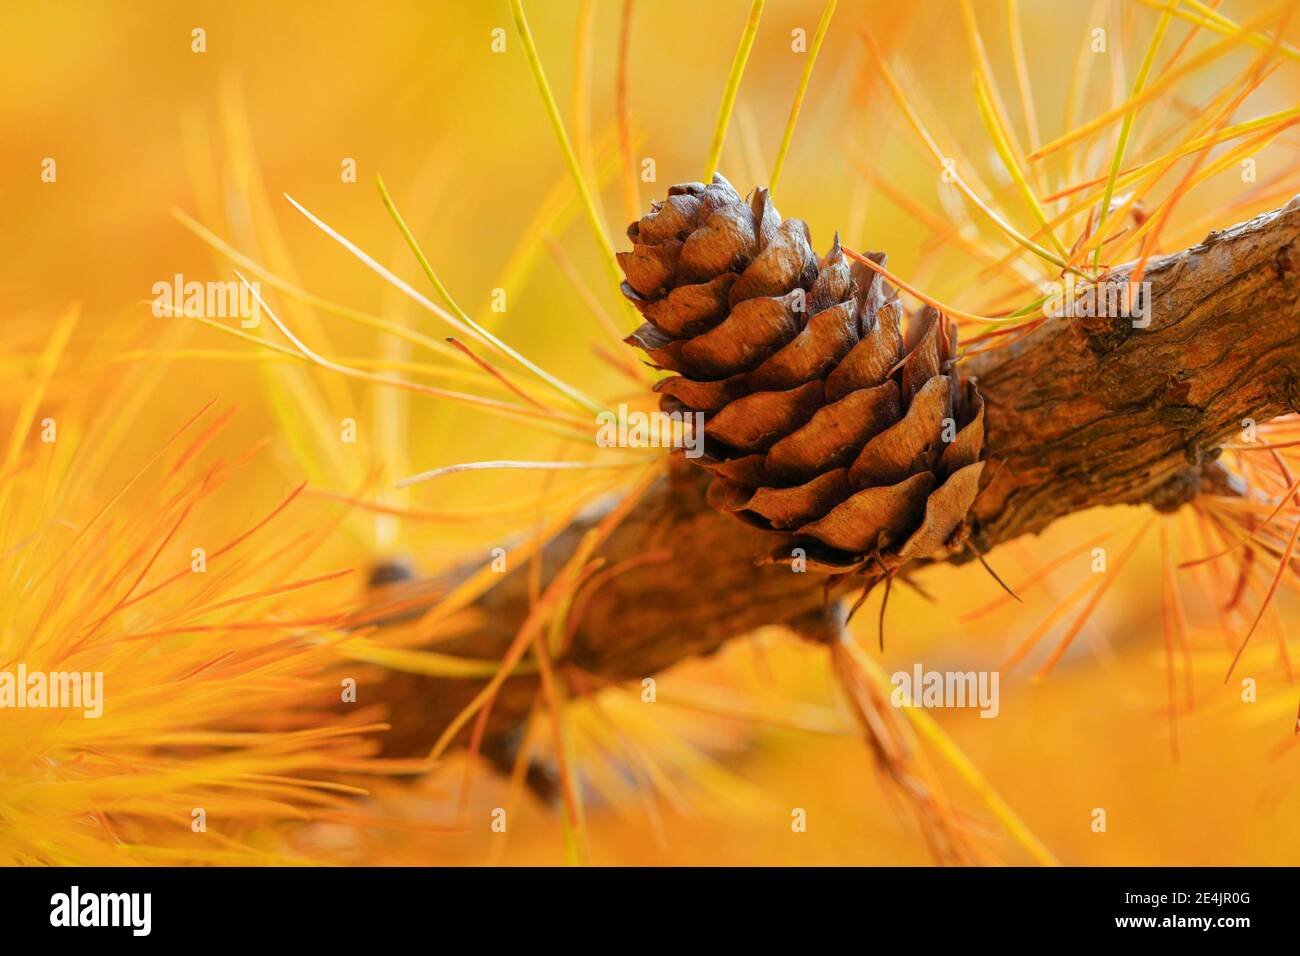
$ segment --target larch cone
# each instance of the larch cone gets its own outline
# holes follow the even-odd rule
[[[758,188],[745,201],[720,174],[712,182],[679,184],[627,231],[634,248],[617,256],[624,275],[623,292],[647,321],[626,340],[644,351],[653,366],[676,373],[656,383],[662,411],[704,413],[704,455],[694,460],[712,475],[707,497],[712,506],[774,533],[771,560],[790,562],[801,555],[809,569],[843,573],[867,569],[892,570],[913,559],[941,556],[965,547],[968,515],[984,465],[983,403],[974,379],[962,375],[956,363],[957,329],[945,316],[928,306],[908,316],[904,330],[902,302],[878,273],[845,257],[838,236],[819,263],[806,222],[780,218],[766,189]],[[884,253],[868,254],[882,266]]]

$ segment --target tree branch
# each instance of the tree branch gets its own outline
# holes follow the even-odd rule
[[[1220,476],[1207,473],[1221,443],[1249,417],[1259,422],[1300,409],[1300,204],[1299,196],[1285,207],[1210,236],[1198,246],[1148,263],[1144,278],[1151,283],[1152,324],[1136,329],[1129,318],[1051,319],[1016,344],[968,360],[986,402],[986,481],[972,509],[972,541],[981,553],[1073,512],[1100,505],[1141,504],[1172,511],[1208,487],[1221,488]],[[656,484],[600,550],[608,568],[640,556],[644,563],[611,577],[586,598],[571,649],[559,663],[606,681],[639,680],[692,655],[712,653],[728,640],[767,625],[787,625],[816,638],[823,624],[828,578],[755,561],[772,551],[775,537],[707,507],[702,471],[675,460],[667,477]],[[396,674],[382,690],[394,707],[388,753],[421,753],[483,685]],[[487,623],[472,635],[438,645],[443,652],[487,659],[501,657],[529,610],[527,570],[514,568],[479,604]],[[507,680],[493,709],[484,744],[487,753],[505,759],[511,734],[534,704],[536,678],[524,676]],[[589,516],[566,530],[543,551],[543,581],[556,572],[598,516]],[[643,557],[659,550],[672,554],[666,561],[645,563]],[[1110,280],[1129,277],[1130,267],[1114,270]]]
[[[1284,207],[1208,237],[1196,247],[1147,263],[1153,305],[1151,327],[1137,330],[1130,319],[1057,320],[1045,324],[1019,344],[976,358],[971,364],[987,406],[988,482],[974,505],[979,545],[984,548],[1045,527],[1064,514],[1099,505],[1148,503],[1168,511],[1198,493],[1201,466],[1218,457],[1218,446],[1250,417],[1259,422],[1300,409],[1300,243],[1300,199]],[[1113,275],[1128,278],[1127,266]]]

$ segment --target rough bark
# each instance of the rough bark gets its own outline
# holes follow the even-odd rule
[[[1218,456],[1218,446],[1249,417],[1260,422],[1300,408],[1300,244],[1300,199],[1287,206],[1208,237],[1198,246],[1148,263],[1144,277],[1151,282],[1153,309],[1151,327],[1137,330],[1129,319],[1051,321],[1020,343],[976,359],[974,366],[987,407],[989,478],[975,506],[979,541],[985,548],[1044,527],[1067,513],[1099,505],[1149,503],[1168,510],[1198,493],[1201,466]],[[1120,268],[1113,275],[1127,277],[1131,269]]]
[[[1023,534],[1037,532],[1065,514],[1098,505],[1147,505],[1170,511],[1220,481],[1207,467],[1248,416],[1259,422],[1300,409],[1300,204],[1300,196],[1285,207],[1210,236],[1198,246],[1148,263],[1144,278],[1151,283],[1152,322],[1140,329],[1128,318],[1051,319],[1014,345],[969,359],[986,403],[987,457],[984,485],[972,509],[972,541],[982,553]],[[672,556],[610,578],[587,600],[566,664],[605,680],[640,679],[768,624],[814,630],[824,607],[827,578],[754,561],[773,550],[774,537],[707,507],[698,469],[671,468],[600,551],[610,565],[661,550]],[[393,753],[423,752],[482,684],[397,675],[383,687],[395,724],[386,748]],[[527,613],[527,574],[516,569],[480,601],[488,621],[481,630],[438,649],[479,658],[499,658]],[[493,711],[485,749],[499,755],[535,697],[534,677],[510,679]],[[543,576],[556,571],[593,519],[588,517],[561,534],[544,552]],[[1130,268],[1119,268],[1110,280],[1128,276]]]

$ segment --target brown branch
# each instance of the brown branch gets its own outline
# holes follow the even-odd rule
[[[1078,510],[1102,505],[1139,504],[1171,511],[1221,479],[1204,471],[1218,455],[1218,446],[1249,417],[1259,422],[1300,409],[1300,204],[1300,196],[1285,207],[1209,237],[1198,246],[1147,264],[1152,307],[1150,327],[1136,329],[1128,318],[1052,319],[1014,345],[969,360],[986,403],[986,483],[972,508],[974,544],[980,553]],[[669,561],[642,563],[607,579],[586,601],[571,650],[559,664],[611,681],[638,680],[766,625],[786,625],[814,637],[822,636],[828,578],[782,565],[755,565],[755,558],[771,553],[775,538],[706,506],[699,469],[675,461],[668,477],[656,484],[600,552],[610,567],[657,550],[672,553]],[[393,707],[390,753],[421,753],[482,685],[395,674],[382,691]],[[439,645],[439,651],[481,658],[499,658],[524,619],[528,604],[527,570],[515,568],[479,602],[487,623],[472,635]],[[485,747],[500,757],[536,696],[534,677],[508,680],[494,707]],[[543,580],[558,570],[594,518],[586,518],[565,531],[543,552]],[[1110,279],[1127,278],[1130,269],[1120,268]]]
[[[971,366],[986,402],[990,481],[975,504],[979,542],[986,547],[1038,530],[1067,513],[1099,505],[1148,503],[1167,510],[1197,494],[1200,467],[1218,456],[1218,446],[1250,417],[1260,422],[1300,408],[1300,310],[1296,304],[1300,265],[1300,200],[1299,196],[1285,207],[1209,237],[1201,245],[1147,264],[1153,305],[1151,327],[1137,330],[1128,319],[1050,321],[1020,343],[976,359]]]

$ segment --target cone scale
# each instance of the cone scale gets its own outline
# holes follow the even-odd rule
[[[804,221],[780,218],[764,188],[743,199],[720,174],[711,183],[678,184],[627,232],[634,248],[618,254],[624,293],[646,320],[626,341],[643,350],[652,366],[674,373],[655,384],[663,411],[703,412],[706,455],[694,461],[712,475],[707,496],[711,506],[773,533],[772,560],[789,561],[800,547],[809,568],[843,574],[876,566],[883,571],[964,548],[969,513],[983,469],[983,403],[973,379],[963,376],[956,364],[957,329],[947,318],[928,306],[904,319],[900,299],[875,271],[845,258],[837,235],[827,255],[819,259]],[[884,254],[869,254],[883,266]]]

